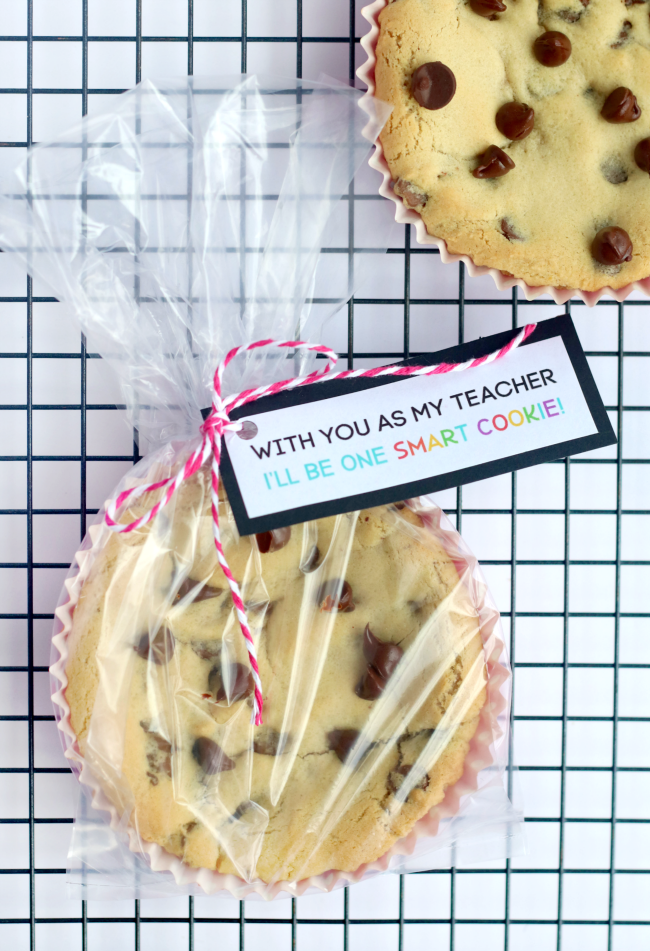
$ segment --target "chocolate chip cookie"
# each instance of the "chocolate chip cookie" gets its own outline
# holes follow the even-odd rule
[[[332,869],[351,871],[381,856],[444,796],[447,787],[459,781],[485,700],[486,667],[476,608],[449,555],[412,505],[390,506],[329,518],[255,536],[239,537],[225,496],[219,505],[222,534],[227,559],[241,586],[257,648],[264,695],[264,724],[251,725],[253,683],[244,643],[212,541],[209,472],[200,470],[150,524],[130,534],[105,536],[75,608],[69,642],[66,695],[79,747],[92,774],[125,820],[146,842],[155,842],[190,866],[235,874],[248,881],[294,881]],[[143,511],[134,507],[123,518],[131,520]]]
[[[617,288],[650,276],[650,4],[645,0],[394,0],[380,12],[375,73],[376,95],[394,106],[380,138],[392,176],[395,193],[421,216],[430,235],[444,239],[451,252],[469,255],[476,264],[497,268],[534,286],[547,285],[592,291],[607,286]]]

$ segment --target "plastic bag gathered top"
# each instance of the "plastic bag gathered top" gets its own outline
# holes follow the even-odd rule
[[[152,521],[127,534],[112,534],[100,516],[78,552],[56,613],[52,675],[55,705],[67,755],[85,790],[71,846],[71,880],[137,896],[227,890],[241,897],[330,888],[387,869],[424,868],[449,863],[457,846],[498,855],[517,832],[517,819],[504,792],[509,675],[498,619],[475,561],[437,506],[422,498],[241,538],[221,488],[218,514],[224,551],[246,606],[264,691],[264,723],[251,723],[253,681],[245,645],[213,541],[209,464],[185,481]],[[359,276],[322,247],[337,250],[350,180],[367,156],[386,114],[362,112],[354,89],[299,82],[263,82],[251,77],[231,82],[183,81],[161,88],[147,83],[121,99],[112,114],[87,120],[60,147],[42,146],[29,155],[20,174],[24,195],[5,195],[0,242],[65,301],[95,349],[118,371],[131,420],[150,451],[111,494],[174,476],[193,451],[216,364],[231,347],[268,337],[319,340],[324,323],[350,295]],[[306,372],[314,355],[274,352],[239,357],[225,374],[228,393]],[[156,492],[129,499],[118,520],[132,523],[160,500]]]

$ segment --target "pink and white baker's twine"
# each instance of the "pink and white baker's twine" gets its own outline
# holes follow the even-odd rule
[[[238,584],[227,562],[220,538],[218,503],[219,472],[221,457],[221,445],[224,432],[237,432],[243,424],[230,420],[230,413],[238,408],[265,396],[302,386],[339,379],[386,376],[431,376],[460,371],[492,363],[504,357],[522,344],[535,329],[536,324],[528,324],[502,348],[488,355],[456,364],[441,364],[429,366],[388,366],[365,370],[332,371],[339,358],[329,347],[296,341],[261,340],[232,349],[218,366],[214,376],[212,411],[200,428],[202,439],[200,446],[189,458],[174,477],[124,490],[116,499],[108,503],[105,518],[106,525],[115,532],[126,533],[133,531],[150,522],[171,499],[183,481],[189,478],[212,457],[211,490],[213,533],[218,560],[230,586],[232,598],[242,633],[245,639],[254,682],[254,698],[253,721],[257,726],[262,723],[263,696],[254,640],[249,627],[246,610]],[[247,390],[224,399],[221,395],[223,373],[227,366],[241,353],[264,347],[315,351],[328,357],[328,365],[303,377],[298,377]],[[144,515],[132,522],[121,524],[117,522],[118,512],[127,499],[133,500],[147,493],[165,489],[163,497]]]

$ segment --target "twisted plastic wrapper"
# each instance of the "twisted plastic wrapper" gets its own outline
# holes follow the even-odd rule
[[[251,681],[246,652],[212,540],[209,471],[205,467],[185,483],[153,521],[128,535],[113,535],[99,517],[77,553],[56,613],[52,671],[53,697],[66,755],[81,781],[82,794],[71,846],[69,879],[83,897],[148,897],[227,890],[239,897],[325,890],[384,871],[430,868],[464,858],[506,856],[519,834],[519,820],[506,795],[509,672],[497,615],[474,559],[439,509],[427,499],[353,513],[240,539],[223,492],[219,516],[225,552],[242,591],[256,645],[264,691],[264,725],[251,725]],[[323,327],[360,282],[346,249],[349,187],[388,113],[379,102],[359,108],[360,93],[342,86],[238,77],[231,82],[175,81],[159,87],[147,82],[118,100],[110,114],[88,119],[57,142],[32,150],[19,171],[20,185],[4,186],[0,243],[65,302],[95,350],[116,370],[140,445],[150,450],[113,492],[174,475],[196,445],[202,409],[209,405],[215,365],[232,347],[262,338],[320,340]],[[264,351],[238,358],[225,377],[225,393],[308,372],[313,356]],[[130,504],[120,517],[131,522],[157,501],[155,493]]]

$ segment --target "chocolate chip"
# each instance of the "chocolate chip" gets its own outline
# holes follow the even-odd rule
[[[329,749],[335,753],[341,762],[345,763],[352,749],[360,736],[360,731],[352,729],[337,729],[330,731],[327,735]]]
[[[217,666],[213,667],[208,676],[208,684],[210,691],[218,703],[226,700],[229,705],[253,693],[254,689],[254,683],[251,670],[241,663],[235,662],[226,666],[224,673],[224,668]]]
[[[149,632],[142,635],[137,645],[134,645],[134,650],[142,659],[147,660],[151,658],[155,664],[160,665],[167,664],[171,659],[174,653],[175,647],[175,640],[171,632],[167,627],[160,627],[151,642]]]
[[[163,774],[171,778],[172,773],[171,758],[172,745],[163,735],[151,730],[151,722],[143,720],[139,724],[148,736],[148,744],[149,750],[146,755],[146,759],[151,772],[146,773],[153,785],[158,785],[158,775]]]
[[[472,171],[473,176],[479,179],[489,179],[501,177],[509,172],[515,165],[514,161],[501,149],[495,145],[491,145],[486,150],[481,157],[479,166]]]
[[[622,25],[619,35],[616,41],[610,45],[612,49],[618,49],[624,46],[629,38],[629,35],[632,28],[632,23],[626,19]]]
[[[222,749],[217,743],[206,737],[200,737],[195,740],[192,749],[192,755],[203,771],[207,775],[213,775],[222,772],[231,770],[236,767],[234,762]]]
[[[400,645],[378,639],[367,624],[363,635],[363,650],[364,656],[370,666],[386,681],[391,677],[403,656],[404,652]]]
[[[188,595],[191,591],[197,591],[192,602],[197,602],[202,601],[219,596],[223,592],[223,588],[210,586],[206,584],[199,588],[200,583],[188,577],[181,584],[173,601],[177,602]]]
[[[640,141],[635,148],[634,156],[636,164],[641,170],[650,174],[650,138],[647,138]]]
[[[576,11],[568,9],[564,9],[557,12],[555,15],[564,21],[570,23],[575,23],[579,21],[585,11]],[[582,0],[584,8],[588,5],[589,0]]]
[[[242,421],[241,429],[237,430],[236,433],[239,438],[247,441],[253,439],[258,433],[258,427],[253,421],[249,420]]]
[[[641,116],[641,111],[636,98],[632,91],[626,87],[617,87],[607,98],[601,110],[601,115],[607,121],[614,124],[627,123],[635,121]]]
[[[157,733],[150,733],[149,734],[159,750],[160,750],[166,754],[171,754],[171,745],[169,741],[164,737]]]
[[[260,553],[265,554],[274,552],[282,548],[289,542],[291,535],[291,527],[284,527],[274,530],[256,534],[257,545]]]
[[[317,566],[320,556],[320,552],[317,546],[313,546],[307,555],[305,559],[299,566],[300,571],[306,574],[312,572]]]
[[[159,756],[154,753],[149,753],[146,758],[148,764],[153,772],[157,774],[164,774],[171,778],[172,773],[171,768],[171,757],[170,753],[162,757]]]
[[[253,806],[253,803],[249,800],[241,803],[235,810],[232,814],[231,819],[237,821],[241,819]]]
[[[595,260],[604,265],[619,265],[632,259],[633,245],[627,232],[620,227],[606,227],[597,233],[592,243],[591,252]]]
[[[495,121],[498,129],[505,137],[514,141],[523,139],[529,135],[534,126],[534,110],[526,104],[517,102],[510,102],[501,106],[496,115]]]
[[[428,62],[417,68],[412,75],[411,82],[411,92],[416,101],[420,106],[429,110],[437,110],[446,106],[454,97],[456,90],[456,80],[454,74],[450,68],[441,62]]]
[[[507,7],[501,0],[470,0],[470,6],[472,10],[480,16],[492,19],[497,19],[497,14],[506,11]]]
[[[393,185],[394,193],[401,197],[405,204],[412,209],[423,205],[428,201],[428,195],[411,182],[400,178]]]
[[[203,660],[213,660],[219,657],[221,653],[221,641],[194,641],[190,643],[192,651]]]
[[[276,606],[278,602],[275,600],[271,601],[245,601],[244,604],[247,612],[256,623],[259,623],[255,615],[263,614],[263,622],[266,623]]]
[[[288,734],[282,734],[270,729],[258,733],[254,740],[253,748],[256,753],[263,755],[273,756],[280,755],[285,751],[289,738]]]
[[[338,611],[348,613],[355,610],[356,605],[354,603],[351,585],[346,580],[338,579],[329,579],[320,586],[317,597],[317,602],[320,606],[320,610],[326,612]]]
[[[188,577],[182,581],[178,589],[174,598],[174,602],[177,602],[183,598],[193,590],[197,586],[197,582],[194,581]]]
[[[620,160],[614,159],[610,159],[603,163],[601,167],[605,179],[610,183],[616,185],[624,183],[628,181],[628,174],[626,169]]]
[[[384,691],[386,684],[385,679],[380,676],[378,672],[369,666],[362,679],[355,689],[355,693],[362,699],[371,701],[377,699]]]
[[[368,664],[368,668],[362,679],[355,689],[356,694],[362,699],[369,700],[377,699],[385,689],[387,682],[403,656],[403,649],[398,645],[377,639],[367,623],[364,633],[363,642],[363,652]]]
[[[542,65],[549,67],[556,67],[565,63],[570,57],[572,50],[571,40],[564,34],[557,31],[548,31],[536,38],[534,45],[534,52],[537,59]]]
[[[500,227],[502,235],[510,241],[517,240],[523,240],[522,236],[516,233],[509,221],[504,217],[500,222]]]
[[[171,752],[171,745],[167,739],[155,731],[151,730],[151,722],[143,720],[139,724],[143,730],[147,733],[150,738],[155,744],[157,748],[167,753]]]

